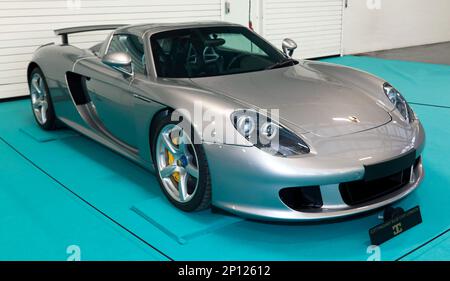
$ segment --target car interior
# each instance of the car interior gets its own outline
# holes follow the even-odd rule
[[[157,36],[151,40],[157,73],[159,77],[188,78],[223,75],[262,70],[285,58],[280,54],[270,55],[265,50],[268,46],[262,46],[241,33],[237,32],[219,32],[197,29],[171,32]]]

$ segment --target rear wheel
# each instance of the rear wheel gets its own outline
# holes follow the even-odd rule
[[[56,118],[51,98],[45,78],[41,70],[37,67],[32,70],[29,79],[29,85],[31,100],[31,104],[33,113],[36,121],[40,127],[46,130],[52,130],[56,128]]]
[[[152,143],[152,153],[156,169],[159,182],[164,193],[171,203],[183,211],[197,211],[205,209],[209,207],[211,202],[211,186],[208,166],[202,145],[193,143],[193,136],[184,131],[177,123],[170,121],[170,115],[162,118],[158,123],[156,127],[156,133]]]

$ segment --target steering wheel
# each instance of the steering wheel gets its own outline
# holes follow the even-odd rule
[[[240,63],[244,57],[251,56],[250,54],[247,54],[243,53],[245,54],[240,54],[232,58],[226,69],[227,71],[231,69],[236,68],[235,64],[239,62]]]

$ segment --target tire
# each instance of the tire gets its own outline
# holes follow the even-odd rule
[[[31,99],[31,106],[33,114],[37,123],[42,129],[47,130],[53,130],[57,128],[57,120],[54,109],[53,104],[46,80],[44,75],[39,67],[35,67],[31,72],[28,80]]]
[[[181,127],[176,126],[179,122],[171,121],[170,114],[162,114],[156,118],[150,139],[152,155],[157,178],[163,192],[169,201],[179,209],[188,212],[204,210],[210,207],[211,203],[211,185],[209,169],[206,156],[202,144],[195,144],[190,140],[193,140],[193,132],[188,138],[190,143],[184,145],[185,153],[175,154],[172,155],[172,161],[167,153],[169,150],[164,139],[164,135],[168,136]],[[162,168],[167,168],[175,166],[181,171],[179,172],[168,173]],[[185,197],[180,192],[180,183],[186,181],[186,188]],[[183,151],[181,144],[176,143],[169,137],[173,147],[178,148],[178,151]],[[178,139],[186,139],[187,133]],[[178,188],[178,197],[177,194],[176,188]],[[195,131],[191,127],[191,132]],[[181,172],[183,167],[185,172]],[[194,171],[197,167],[197,173]],[[196,174],[199,177],[192,176]]]

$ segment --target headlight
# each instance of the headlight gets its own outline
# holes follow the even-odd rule
[[[392,86],[388,83],[387,82],[383,84],[383,88],[384,92],[403,118],[404,120],[408,122],[412,122],[415,118],[414,112],[412,110],[402,95]]]
[[[237,110],[231,114],[231,119],[234,126],[238,132],[254,145],[260,149],[270,154],[284,157],[309,153],[310,149],[306,143],[298,136],[269,118],[252,110]]]

